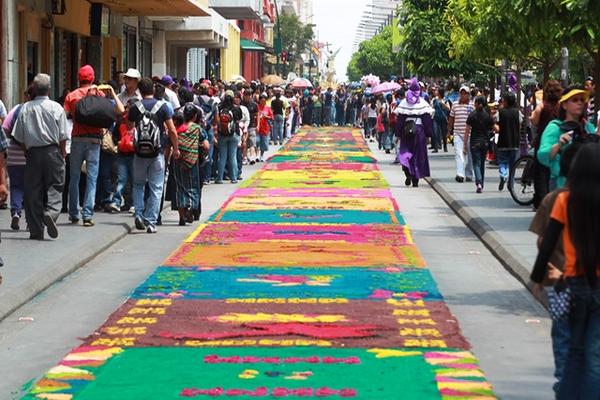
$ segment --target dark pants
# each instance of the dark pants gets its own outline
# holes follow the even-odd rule
[[[320,127],[322,124],[322,107],[315,107],[313,113],[313,125]]]
[[[485,170],[485,165],[487,153],[487,143],[480,143],[471,146],[471,154],[472,158],[476,184],[480,184],[483,188],[484,184]]]
[[[330,126],[331,124],[331,113],[332,107],[327,105],[326,104],[323,108],[323,116],[324,114],[323,121],[323,126]]]
[[[541,203],[543,199],[550,191],[549,187],[550,175],[550,169],[540,163],[537,158],[537,151],[534,157],[534,201],[533,206],[537,209]]]
[[[341,126],[345,124],[345,116],[344,107],[342,106],[336,106],[336,122],[338,126]]]
[[[434,148],[439,149],[443,147],[446,152],[447,149],[447,138],[448,126],[446,121],[442,121],[434,120],[433,142],[432,144]]]
[[[568,280],[572,295],[572,303],[569,316],[569,321],[571,337],[569,350],[562,380],[561,380],[558,399],[574,399],[600,399],[600,340],[597,340],[600,336],[600,289],[593,289],[588,286],[586,280],[581,278],[569,278]]]
[[[56,221],[61,210],[62,202],[62,193],[64,185],[65,175],[65,163],[60,150],[58,146],[47,146],[45,147],[32,148],[27,151],[27,162],[25,170],[25,209],[28,226],[32,237],[43,238],[44,232],[44,226],[43,219],[46,214]]]
[[[24,196],[25,165],[15,165],[13,166],[7,166],[8,173],[10,181],[10,200],[11,216],[17,216],[21,217],[23,208]]]
[[[114,189],[113,178],[113,174],[116,156],[102,151],[100,153],[100,160],[97,189],[96,194],[96,205],[104,207],[112,203],[112,198]]]

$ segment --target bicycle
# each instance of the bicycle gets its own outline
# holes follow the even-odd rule
[[[521,206],[528,206],[533,204],[535,192],[534,183],[534,176],[535,170],[534,156],[528,154],[519,158],[512,166],[510,170],[508,184],[508,189],[514,201]]]

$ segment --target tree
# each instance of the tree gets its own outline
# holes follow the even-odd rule
[[[293,70],[298,61],[302,62],[301,54],[309,52],[314,35],[313,29],[311,25],[303,25],[296,14],[280,14],[279,18],[279,22],[281,29],[281,38],[283,51],[286,51],[288,55],[288,62],[289,66],[284,66],[284,75]]]

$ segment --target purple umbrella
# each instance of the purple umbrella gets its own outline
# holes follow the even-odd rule
[[[401,87],[398,83],[394,82],[384,82],[372,88],[372,94],[376,95],[379,94],[388,92],[392,92],[396,90],[401,88]]]

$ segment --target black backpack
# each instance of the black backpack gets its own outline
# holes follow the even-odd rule
[[[153,158],[159,155],[162,147],[161,138],[161,130],[158,122],[157,113],[165,103],[165,102],[159,99],[150,111],[146,110],[141,101],[138,101],[135,105],[141,114],[141,118],[135,125],[134,147],[136,155],[142,158]]]
[[[219,112],[219,116],[218,125],[219,135],[225,137],[231,136],[239,133],[239,121],[242,118],[241,113],[241,109],[238,107],[233,108],[223,107]]]
[[[113,102],[107,98],[96,95],[92,95],[89,91],[86,96],[79,100],[76,106],[75,111],[74,119],[77,123],[91,127],[109,129],[115,124],[116,120],[115,106]]]

